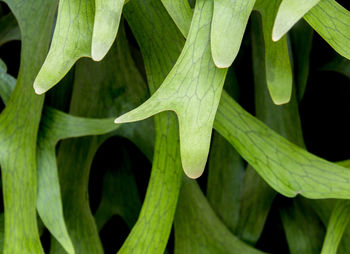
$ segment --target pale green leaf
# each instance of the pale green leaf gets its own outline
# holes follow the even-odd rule
[[[307,22],[312,26],[314,30],[322,36],[333,48],[336,51],[341,55],[350,60],[350,12],[339,4],[334,0],[320,0],[319,4],[318,4],[307,13],[304,17]]]
[[[278,12],[275,21],[273,29],[272,38],[274,41],[278,41],[313,7],[318,4],[320,0],[310,0],[306,1],[302,0],[282,0],[282,3],[280,4]]]
[[[137,108],[128,113],[123,115],[116,119],[116,123],[122,123],[142,120],[160,112],[172,110],[177,114],[179,122],[180,136],[180,145],[182,164],[185,173],[190,177],[194,178],[198,177],[203,173],[208,155],[213,122],[219,101],[227,69],[217,69],[212,61],[210,46],[210,25],[213,11],[212,0],[206,1],[200,0],[196,2],[196,6],[189,34],[185,45],[175,65],[168,75],[159,89],[153,94],[151,98]],[[192,68],[187,67],[192,64]]]
[[[245,111],[233,100],[225,93],[223,93],[217,113],[214,128],[230,142],[248,163],[250,163],[269,185],[282,194],[288,197],[293,197],[299,194],[308,198],[349,198],[350,192],[350,172],[347,168],[342,167],[318,157],[293,144],[274,132],[265,125]]]
[[[111,47],[116,37],[122,12],[123,5],[125,0],[95,0],[95,14],[93,31],[92,38],[92,46],[91,52],[92,58],[96,61],[102,60],[105,56]]]
[[[220,68],[226,68],[231,66],[239,51],[248,20],[254,6],[255,0],[214,0],[214,8],[211,31],[211,47],[213,59],[216,66]]]
[[[119,0],[115,1],[111,0],[106,1],[98,0],[88,0],[84,1],[74,0],[61,0],[59,4],[57,21],[50,49],[46,59],[34,83],[34,88],[37,94],[42,94],[58,83],[80,57],[91,57],[95,60],[100,60],[105,56],[112,45],[116,37],[120,21],[124,0]]]
[[[287,40],[284,36],[279,42],[272,42],[272,31],[274,19],[277,13],[279,4],[280,4],[281,0],[257,0],[254,9],[260,12],[262,21],[262,27],[264,36],[266,75],[267,84],[272,99],[276,105],[289,103],[292,91],[292,72],[289,55]]]
[[[60,81],[78,59],[82,57],[90,57],[91,55],[92,32],[93,28],[95,3],[94,0],[86,0],[82,1],[76,0],[61,0],[59,3],[56,25],[49,52],[43,65],[34,82],[34,89],[37,94],[41,94],[45,92]]]

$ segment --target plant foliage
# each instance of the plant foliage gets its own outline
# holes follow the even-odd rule
[[[349,108],[349,88],[341,88],[338,83],[350,83],[350,14],[346,1],[324,0],[176,0],[1,0],[0,8],[0,95],[2,103],[0,117],[0,155],[2,198],[0,218],[0,251],[7,254],[28,253],[72,254],[129,253],[253,253],[350,253],[349,201],[350,193],[349,130],[341,127]],[[331,113],[340,112],[341,120],[330,124],[346,144],[347,148],[325,142],[317,149],[312,144],[318,128],[308,121],[307,109],[317,103],[323,76],[327,84],[327,93],[334,92],[336,99],[326,94],[325,108],[337,103],[341,106]],[[329,122],[326,115],[313,113],[324,122]],[[321,134],[323,139],[335,131]]]

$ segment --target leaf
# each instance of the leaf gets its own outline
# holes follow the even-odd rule
[[[212,1],[198,0],[196,5],[190,31],[185,45],[175,65],[168,75],[159,89],[154,93],[150,99],[137,108],[128,113],[123,115],[116,119],[115,123],[122,123],[142,120],[160,112],[172,110],[177,114],[179,122],[180,136],[180,145],[182,164],[184,171],[189,177],[196,178],[203,173],[209,150],[212,126],[219,101],[227,69],[217,69],[213,63],[209,46],[210,38],[210,26],[212,14]],[[188,68],[189,64],[193,64],[192,68]]]
[[[10,41],[16,40],[20,40],[21,39],[21,35],[16,19],[12,13],[7,14],[7,15],[0,18],[0,46]]]
[[[170,233],[173,221],[181,184],[182,173],[179,152],[178,128],[175,116],[170,113],[163,113],[154,117],[156,137],[151,175],[146,195],[139,218],[132,230],[127,239],[118,253],[164,253]],[[147,1],[137,0],[133,0],[126,7],[124,13],[133,32],[139,44],[144,60],[150,91],[154,93],[169,72],[177,58],[184,43],[184,39],[170,18],[160,1],[153,0]]]
[[[291,200],[290,205],[282,206],[280,209],[280,213],[284,229],[285,230],[289,248],[291,254],[296,254],[305,253],[309,254],[316,253],[320,253],[322,244],[322,239],[324,235],[324,228],[321,222],[313,210],[298,198]]]
[[[55,150],[55,147],[59,140],[74,137],[90,135],[99,135],[107,133],[119,127],[113,123],[113,119],[91,119],[75,117],[51,108],[45,108],[39,133],[38,144],[38,189],[37,206],[38,212],[43,222],[49,230],[52,235],[59,241],[68,253],[75,253],[73,245],[67,231],[64,219],[61,199],[60,188],[58,180],[57,166]]]
[[[113,135],[121,135],[131,137],[133,142],[147,150],[152,151],[153,140],[152,123],[148,122],[133,126],[121,126],[118,130],[107,135],[66,140],[61,143],[58,152],[58,166],[64,215],[67,228],[75,249],[76,253],[103,253],[103,250],[95,221],[90,209],[89,201],[86,197],[88,189],[89,174],[94,155],[101,144],[109,137]],[[148,94],[143,80],[135,66],[127,42],[125,33],[121,26],[116,42],[102,62],[95,63],[90,59],[82,59],[76,66],[73,92],[70,109],[71,114],[88,117],[108,117],[130,109],[142,101]],[[51,245],[51,253],[65,253],[57,242],[53,241]],[[146,131],[147,135],[143,135]]]
[[[16,80],[10,75],[6,73],[7,71],[7,67],[4,62],[0,59],[0,96],[6,106],[14,89],[16,84]]]
[[[288,197],[293,197],[299,194],[308,198],[348,198],[350,193],[350,188],[348,184],[350,180],[350,171],[345,168],[329,162],[316,156],[293,144],[280,136],[245,111],[233,100],[225,93],[223,93],[217,113],[214,128],[231,143],[247,162],[251,164],[269,185],[282,194]]]
[[[337,72],[349,78],[350,78],[350,61],[340,56],[336,56],[327,64],[321,68],[321,70],[326,71],[332,71]]]
[[[282,0],[276,17],[273,29],[272,37],[274,41],[278,41],[304,16],[307,12],[320,2],[320,0],[311,0],[307,1],[299,0]]]
[[[193,12],[189,4],[188,0],[180,0],[176,1],[170,0],[161,0],[164,6],[167,10],[169,14],[172,18],[179,29],[184,36],[185,37],[187,37],[190,27],[193,14]]]
[[[340,200],[336,202],[336,203],[330,217],[327,228],[327,232],[325,238],[322,249],[322,254],[336,254],[340,242],[342,238],[343,234],[347,227],[349,222],[350,203],[347,201]]]
[[[242,190],[241,195],[241,202],[240,206],[239,219],[236,231],[236,234],[239,238],[252,245],[255,245],[258,241],[262,233],[269,212],[273,201],[276,196],[276,191],[269,186],[257,173],[252,166],[248,165],[244,178]],[[264,202],[260,201],[264,200]]]
[[[251,21],[251,34],[252,44],[253,66],[255,97],[255,105],[256,117],[262,121],[268,126],[290,141],[303,146],[303,142],[301,129],[301,125],[295,96],[293,93],[289,104],[280,106],[276,106],[272,101],[267,88],[266,82],[264,46],[264,40],[259,21],[253,14]],[[240,220],[239,220],[237,233],[240,238],[252,244],[256,244],[259,239],[262,232],[273,201],[277,194],[257,173],[250,164],[246,171],[241,199]]]
[[[292,45],[294,60],[294,65],[296,89],[297,97],[298,101],[301,101],[305,92],[309,74],[310,64],[310,57],[312,46],[313,34],[313,30],[304,20],[300,20],[291,30],[290,35]]]
[[[95,60],[100,60],[105,56],[112,45],[117,34],[120,19],[124,0],[119,0],[115,1],[111,0],[106,1],[98,0],[88,0],[84,1],[74,0],[61,0],[59,3],[58,16],[50,50],[44,63],[34,82],[34,89],[37,94],[42,94],[58,83],[80,57],[91,57]]]
[[[123,5],[125,0],[95,0],[95,14],[93,31],[92,38],[92,43],[91,56],[95,61],[99,61],[103,59],[111,47],[116,37],[122,12]]]
[[[333,49],[345,58],[350,59],[350,28],[349,30],[350,22],[350,12],[343,7],[334,0],[322,0],[304,16],[305,20],[313,27],[313,29],[323,37]]]
[[[235,232],[239,219],[239,212],[241,197],[241,191],[243,183],[243,179],[245,172],[245,167],[244,162],[240,156],[226,140],[216,133],[214,132],[211,151],[210,153],[208,169],[207,196],[209,202],[219,217],[232,233]]]
[[[45,92],[61,80],[62,78],[79,58],[92,56],[91,55],[92,31],[94,19],[94,1],[92,0],[83,1],[71,0],[60,0],[59,5],[56,24],[49,52],[34,82],[34,89],[37,94],[41,94]]]
[[[3,188],[5,212],[5,228],[4,253],[43,253],[38,233],[36,207],[36,192],[37,188],[36,177],[36,142],[43,101],[44,97],[35,96],[31,86],[45,56],[49,43],[56,5],[56,1],[30,0],[24,2],[19,0],[7,0],[6,2],[16,17],[22,34],[21,64],[17,83],[14,91],[0,117],[0,158]]]
[[[248,254],[253,253],[263,253],[246,244],[234,236],[229,231],[216,215],[205,198],[199,187],[195,181],[184,178],[176,214],[175,219],[175,254],[180,253],[199,253],[203,254],[208,253],[244,253]]]
[[[46,106],[42,119],[38,139],[38,153],[37,157],[38,163],[37,169],[38,177],[38,187],[37,206],[38,212],[45,225],[49,230],[69,253],[74,253],[74,249],[67,231],[63,216],[63,211],[61,201],[60,189],[58,180],[56,160],[55,147],[59,140],[74,137],[89,135],[98,135],[107,133],[119,127],[113,123],[113,119],[91,119],[75,117]],[[9,88],[6,92],[6,98],[10,96],[15,84],[16,80],[9,75],[13,81],[9,83]]]
[[[281,0],[257,0],[254,9],[260,12],[262,21],[262,27],[264,36],[266,75],[267,85],[273,102],[278,105],[284,104],[289,102],[292,94],[292,85],[293,81],[292,76],[292,72],[288,49],[287,38],[283,38],[277,42],[272,42],[272,32],[274,19],[276,16]]]
[[[214,7],[211,31],[211,47],[213,59],[216,66],[220,68],[226,68],[231,66],[239,51],[247,23],[255,2],[255,0],[214,0]]]

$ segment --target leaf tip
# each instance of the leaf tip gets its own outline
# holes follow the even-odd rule
[[[192,170],[194,169],[188,170],[187,171],[184,167],[184,171],[186,175],[186,176],[192,179],[196,179],[200,177],[203,174],[204,170],[205,169],[199,168],[201,169]]]
[[[33,88],[34,86],[34,90],[36,94],[40,95],[46,92],[47,90],[42,87],[36,83],[34,83]]]
[[[94,45],[92,45],[91,56],[94,61],[100,61],[104,58],[106,54],[106,50],[105,50],[102,48],[98,46]]]
[[[281,34],[274,29],[272,35],[272,41],[276,42],[280,40],[283,36],[283,34]]]

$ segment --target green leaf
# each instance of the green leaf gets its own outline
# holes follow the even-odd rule
[[[3,101],[5,105],[7,104],[14,89],[16,84],[16,79],[12,77],[12,76],[6,73],[7,71],[7,67],[5,63],[0,59],[0,97]]]
[[[350,61],[340,56],[336,56],[327,64],[321,68],[321,70],[326,71],[332,71],[337,72],[349,78],[350,80]]]
[[[223,137],[214,132],[211,150],[209,159],[208,172],[207,197],[209,202],[219,217],[232,233],[235,232],[239,219],[239,212],[241,197],[241,191],[243,183],[243,179],[245,172],[245,167],[244,162],[237,152],[233,148]]]
[[[345,58],[350,59],[350,28],[349,30],[350,22],[350,12],[343,7],[334,0],[322,0],[304,16],[305,20],[313,27],[313,29],[323,37],[333,49]]]
[[[188,179],[184,179],[175,218],[175,254],[180,253],[206,254],[207,253],[235,253],[239,254],[244,253],[248,254],[252,253],[264,253],[257,250],[243,242],[230,233],[230,232],[215,214],[196,182]]]
[[[256,117],[262,121],[268,126],[290,141],[303,146],[303,142],[301,129],[301,125],[295,96],[293,93],[289,104],[280,106],[276,106],[272,101],[267,89],[265,68],[264,41],[263,35],[256,16],[252,15],[251,30],[254,80],[255,96],[255,105]],[[250,243],[256,244],[262,232],[273,201],[277,193],[259,176],[250,164],[247,168],[244,180],[241,202],[240,216],[237,233],[241,238]]]
[[[239,219],[236,231],[237,236],[241,239],[250,244],[255,245],[259,239],[262,233],[269,212],[273,201],[276,196],[276,191],[271,188],[257,173],[252,166],[248,165],[244,178],[243,182],[243,186],[241,194],[241,201],[240,206]]]
[[[43,253],[38,233],[36,207],[36,193],[37,189],[36,176],[36,149],[37,137],[43,101],[43,97],[35,95],[31,85],[44,59],[49,43],[54,16],[57,2],[53,0],[48,1],[40,0],[33,1],[7,0],[6,2],[17,19],[21,32],[22,43],[20,71],[15,89],[0,117],[0,158],[5,210],[5,228],[4,253]]]
[[[215,129],[231,143],[247,162],[251,164],[269,185],[282,194],[288,197],[293,197],[299,194],[308,198],[341,198],[345,199],[349,198],[350,190],[348,183],[350,180],[350,172],[347,168],[342,167],[318,157],[293,144],[274,132],[265,125],[245,111],[232,99],[225,93],[223,93],[214,124]]]
[[[273,29],[272,38],[274,41],[278,41],[312,8],[319,3],[320,0],[310,0],[306,1],[302,0],[282,0],[276,17]]]
[[[67,231],[64,219],[58,177],[55,147],[59,140],[74,137],[90,135],[99,135],[107,133],[119,127],[113,123],[113,119],[93,119],[81,118],[69,115],[54,109],[47,107],[44,112],[39,133],[38,144],[38,189],[37,206],[38,212],[43,222],[49,230],[52,235],[59,241],[68,253],[75,253],[73,245]]]
[[[175,116],[171,113],[163,113],[154,117],[155,122],[156,140],[154,150],[154,155],[152,167],[152,171],[144,203],[138,220],[127,239],[124,243],[119,253],[164,253],[170,233],[176,207],[181,184],[182,172],[179,151],[178,129]],[[169,72],[181,51],[184,41],[183,37],[180,33],[162,5],[160,1],[154,0],[147,1],[139,0],[133,0],[125,7],[125,14],[129,24],[140,46],[144,61],[147,75],[148,83],[151,93],[154,93]]]
[[[175,65],[168,75],[159,89],[154,93],[150,99],[137,108],[128,113],[123,115],[116,119],[115,123],[122,123],[142,120],[160,112],[172,110],[177,114],[179,122],[180,136],[180,145],[182,164],[184,171],[189,177],[196,178],[203,173],[209,150],[212,126],[219,101],[227,69],[217,69],[212,61],[210,49],[208,46],[210,42],[210,26],[212,15],[212,1],[198,0],[196,5],[190,31],[185,45]],[[189,64],[193,64],[192,68],[188,68]]]
[[[291,254],[298,254],[302,253],[309,254],[316,253],[314,254],[320,253],[322,244],[322,240],[324,236],[324,228],[321,222],[313,210],[304,202],[299,198],[295,198],[297,199],[290,200],[289,204],[285,205],[280,208],[280,213],[283,225],[286,235],[289,248]]]
[[[21,39],[21,35],[19,27],[17,23],[16,19],[12,13],[7,14],[7,15],[0,18],[0,46],[10,41],[16,40],[20,40]]]
[[[310,56],[312,47],[313,33],[313,29],[307,24],[305,20],[301,20],[291,29],[290,36],[292,44],[294,63],[295,77],[296,89],[297,97],[298,101],[301,101],[303,97],[305,92],[309,74],[310,64]]]
[[[161,0],[164,6],[167,10],[170,16],[171,16],[178,28],[184,36],[185,37],[187,37],[190,27],[193,14],[193,12],[189,4],[188,0],[179,0],[175,1],[171,0]]]
[[[73,0],[61,0],[59,4],[58,16],[50,50],[44,63],[34,83],[34,88],[37,94],[42,94],[58,83],[80,57],[91,57],[95,60],[100,60],[105,56],[112,45],[116,37],[118,29],[123,6],[125,0],[119,0],[115,1],[111,0],[106,1],[98,0],[89,0],[85,1]]]
[[[122,12],[123,5],[125,0],[95,0],[95,14],[93,31],[92,38],[92,45],[91,54],[92,58],[96,61],[100,61],[107,53],[111,47],[116,37]]]
[[[45,92],[60,81],[78,59],[82,57],[90,57],[91,55],[92,34],[94,18],[94,13],[95,5],[94,0],[81,1],[73,0],[61,0],[59,3],[56,25],[49,52],[43,65],[34,82],[34,89],[37,94],[41,94]]]
[[[255,0],[214,0],[214,9],[211,30],[211,47],[213,59],[216,66],[220,68],[226,68],[231,66],[239,51],[247,23],[254,6]]]
[[[292,94],[292,84],[293,82],[291,64],[288,49],[287,38],[285,37],[277,42],[272,42],[272,33],[273,25],[278,9],[281,0],[257,0],[254,9],[260,12],[262,21],[262,27],[264,36],[266,75],[267,85],[273,102],[278,105],[284,104],[289,102]]]
[[[86,197],[89,179],[89,174],[94,155],[101,144],[109,137],[113,135],[121,135],[129,138],[138,146],[150,154],[152,150],[153,142],[152,123],[147,122],[132,126],[121,126],[118,130],[107,135],[68,140],[61,143],[58,152],[59,181],[61,185],[64,215],[67,228],[75,249],[76,253],[103,253],[103,250],[95,221],[90,209],[89,201]],[[82,59],[76,66],[73,92],[70,109],[71,114],[89,117],[110,117],[123,111],[129,110],[146,98],[147,92],[145,84],[132,59],[124,30],[120,29],[115,44],[103,61],[97,63],[89,59]],[[65,253],[55,240],[52,245],[51,253]],[[81,98],[81,94],[86,95]],[[143,134],[146,130],[147,135]]]
[[[324,254],[336,254],[340,242],[342,238],[343,234],[347,227],[349,223],[350,201],[345,201],[339,200],[335,205],[328,223],[327,230],[321,253]]]

